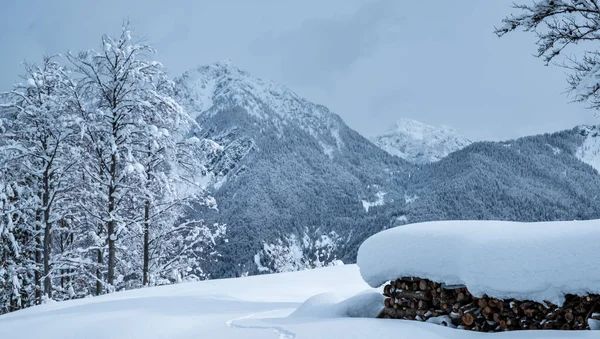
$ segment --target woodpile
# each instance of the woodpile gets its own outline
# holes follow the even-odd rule
[[[589,295],[585,296],[567,295],[565,303],[560,307],[549,302],[540,303],[513,299],[500,300],[486,296],[479,298],[472,296],[468,289],[463,286],[448,286],[425,279],[415,278],[400,278],[384,286],[385,306],[378,318],[406,319],[432,322],[447,326],[482,332],[494,332],[512,330],[541,329],[566,330],[590,330],[589,319],[600,319],[600,295]]]

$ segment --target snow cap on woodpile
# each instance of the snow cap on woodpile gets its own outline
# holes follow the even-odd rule
[[[566,294],[584,295],[591,294],[600,294],[600,260],[598,254],[600,239],[600,220],[525,223],[498,221],[444,221],[413,224],[398,227],[383,231],[368,238],[359,248],[357,261],[363,279],[373,287],[378,287],[388,281],[401,277],[417,277],[451,285],[465,285],[474,296],[480,297],[484,294],[499,299],[511,298],[541,302],[545,300],[562,306]]]

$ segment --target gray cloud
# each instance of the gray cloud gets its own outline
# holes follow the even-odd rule
[[[246,0],[201,1],[193,0],[114,0],[94,1],[64,0],[58,1],[31,0],[27,1],[0,1],[0,88],[8,89],[18,77],[21,60],[37,61],[42,55],[97,47],[101,33],[118,31],[123,18],[129,18],[137,27],[137,31],[159,50],[157,57],[175,75],[199,65],[229,58],[255,75],[282,83],[313,101],[324,104],[343,117],[350,126],[367,135],[379,133],[401,116],[433,124],[446,124],[474,139],[502,139],[569,128],[581,123],[598,123],[592,112],[584,110],[581,105],[571,105],[562,93],[565,84],[563,70],[545,66],[530,55],[535,51],[533,37],[518,33],[501,39],[493,35],[493,26],[509,13],[512,0],[472,0],[452,1],[430,0],[306,0],[302,1]]]
[[[332,19],[309,19],[296,29],[285,32],[278,36],[259,39],[252,47],[252,52],[269,60],[269,65],[276,65],[283,78],[299,84],[309,84],[320,83],[328,79],[332,75],[338,74],[346,70],[357,60],[371,54],[386,36],[382,33],[390,32],[401,20],[398,1],[392,0],[380,0],[362,5],[350,18]]]

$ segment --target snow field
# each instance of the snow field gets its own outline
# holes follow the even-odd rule
[[[0,316],[0,332],[3,338],[27,338],[154,339],[241,338],[253,339],[338,338],[389,338],[456,339],[469,338],[529,339],[598,338],[592,331],[565,332],[545,331],[506,332],[492,335],[452,329],[432,324],[413,321],[374,319],[375,311],[381,307],[382,298],[380,292],[369,288],[361,278],[357,265],[344,265],[305,271],[240,278],[208,281],[132,290],[98,297],[47,304]],[[363,316],[368,318],[352,318],[356,316]],[[28,336],[23,336],[25,328]]]

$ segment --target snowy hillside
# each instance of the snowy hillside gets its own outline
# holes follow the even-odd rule
[[[597,201],[600,191],[600,177],[594,169],[579,160],[577,153],[587,140],[578,127],[570,130],[550,134],[538,135],[502,142],[477,142],[451,154],[439,161],[424,166],[412,176],[407,187],[407,196],[416,198],[398,212],[410,223],[437,220],[490,220],[539,221],[600,219],[600,206]]]
[[[416,121],[408,119],[399,119],[393,127],[383,134],[372,138],[373,142],[388,153],[416,164],[423,164],[437,161],[445,157],[450,153],[463,148],[472,143],[472,141],[456,133],[452,128],[445,126],[435,127]]]
[[[582,161],[590,165],[600,172],[600,126],[580,126],[581,135],[585,137],[583,144],[577,149],[576,156]]]
[[[388,338],[454,339],[486,338],[490,335],[448,328],[432,324],[400,320],[374,319],[374,314],[384,306],[380,291],[374,291],[361,279],[358,269],[354,264],[336,267],[289,273],[223,280],[218,280],[141,289],[84,299],[42,305],[0,316],[0,332],[3,338],[90,339],[151,339],[242,338],[279,339]],[[505,339],[577,338],[596,338],[597,334],[590,331],[566,332],[528,331],[502,333],[497,336]]]

